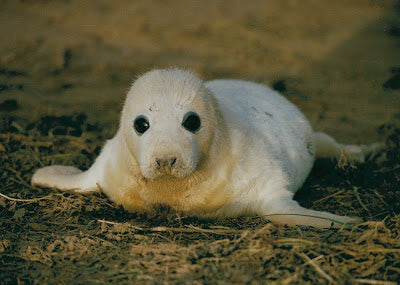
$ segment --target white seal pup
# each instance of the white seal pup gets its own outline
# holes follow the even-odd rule
[[[150,71],[137,79],[128,93],[122,112],[119,130],[114,138],[106,142],[99,156],[86,172],[70,166],[50,166],[39,169],[32,177],[32,185],[37,185],[79,192],[103,191],[109,198],[129,211],[153,211],[156,206],[165,205],[191,216],[208,217],[222,217],[244,215],[260,215],[274,222],[296,225],[308,225],[318,227],[326,227],[359,221],[358,219],[302,208],[293,198],[295,192],[302,186],[312,167],[315,157],[338,157],[344,153],[349,160],[363,162],[365,154],[375,147],[348,146],[340,144],[326,134],[313,132],[309,122],[295,106],[276,92],[260,84],[237,80],[219,80],[204,82],[189,72],[176,69]]]

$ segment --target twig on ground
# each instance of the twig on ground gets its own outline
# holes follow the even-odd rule
[[[387,281],[380,280],[366,279],[354,279],[354,282],[364,284],[381,285],[395,285],[399,284],[397,282]]]
[[[366,210],[369,214],[370,212],[363,202],[362,201],[358,192],[358,187],[353,187],[353,190],[358,201],[364,210]]]
[[[54,196],[61,195],[59,194],[52,194],[44,197],[29,199],[22,199],[10,197],[4,194],[0,193],[0,196],[6,199],[11,201],[24,202],[34,202],[50,198]]]
[[[217,234],[221,235],[234,234],[240,234],[244,232],[241,230],[218,229],[205,229],[197,227],[190,225],[183,227],[176,228],[170,227],[161,226],[149,228],[145,228],[136,226],[129,224],[129,226],[130,226],[136,230],[144,231],[157,232],[173,232],[178,233],[182,232],[187,233],[196,233],[194,232],[201,233]],[[113,225],[123,225],[123,223],[114,222],[112,221],[108,221],[99,219],[97,220],[99,223],[103,223]]]
[[[346,190],[341,190],[339,191],[334,193],[330,195],[324,197],[314,202],[316,204],[317,204],[327,199],[331,198],[340,194],[344,192]]]
[[[318,264],[317,264],[305,254],[303,253],[299,253],[297,254],[301,257],[310,265],[315,269],[317,273],[326,279],[331,283],[335,283],[334,279],[319,267]]]

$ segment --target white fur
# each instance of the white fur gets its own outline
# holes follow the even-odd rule
[[[365,147],[341,145],[326,134],[314,133],[308,121],[296,107],[276,92],[260,84],[236,80],[217,80],[204,83],[189,72],[174,69],[150,71],[136,81],[129,92],[122,112],[120,128],[114,138],[106,143],[100,155],[89,170],[82,172],[72,167],[50,166],[38,170],[32,178],[32,184],[62,189],[88,192],[100,189],[115,202],[123,205],[128,211],[150,211],[161,204],[190,215],[206,217],[219,217],[245,215],[261,215],[273,221],[282,223],[329,227],[337,221],[345,223],[358,220],[329,213],[305,209],[292,199],[295,192],[302,186],[312,167],[315,157],[338,157],[345,154],[349,160],[363,162],[365,155],[380,146]],[[182,127],[183,116],[190,111],[196,112],[201,120],[201,129],[193,134]],[[133,122],[138,115],[145,115],[149,120],[150,128],[140,136],[134,131]],[[168,162],[160,167],[156,160]],[[172,164],[172,157],[177,161]]]

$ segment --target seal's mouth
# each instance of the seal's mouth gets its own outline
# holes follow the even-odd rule
[[[183,179],[189,176],[194,172],[189,169],[180,167],[162,167],[158,166],[156,167],[141,167],[141,173],[143,177],[151,181],[161,180],[182,179]]]
[[[150,174],[152,175],[145,175],[142,173],[144,177],[152,181],[161,180],[166,179],[164,180],[177,179],[183,179],[189,176],[190,176],[191,172],[189,173],[183,173],[179,171],[175,171],[170,169],[160,169]]]
[[[140,170],[142,174],[145,178],[150,180],[171,179],[183,179],[191,175],[195,171],[196,167],[196,162],[192,160],[188,159],[183,159],[178,153],[173,155],[165,156],[153,156],[151,160],[146,161],[146,163],[140,164]]]
[[[153,178],[153,180],[157,179],[161,179],[176,178],[180,178],[178,177],[172,173],[170,169],[163,169],[158,171],[156,177]]]

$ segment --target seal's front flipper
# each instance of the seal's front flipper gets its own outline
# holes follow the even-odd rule
[[[65,166],[55,165],[38,169],[34,174],[31,182],[33,186],[40,186],[59,189],[62,190],[69,190],[82,193],[89,192],[93,192],[98,190],[97,184],[93,179],[88,170],[84,172],[74,167],[70,166]]]
[[[269,203],[266,208],[267,210],[264,214],[264,218],[280,224],[313,226],[319,228],[329,228],[333,227],[338,228],[343,226],[361,222],[361,218],[355,217],[349,217],[341,216],[326,212],[307,209],[300,206],[296,201],[289,199],[275,199]]]

